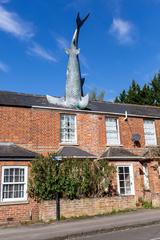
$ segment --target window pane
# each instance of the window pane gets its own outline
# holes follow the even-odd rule
[[[17,168],[19,167],[13,168],[9,168],[9,167],[5,169],[4,170],[4,178],[2,184],[3,184],[2,189],[3,190],[2,195],[3,199],[19,199],[24,198],[24,187],[26,183],[24,182],[25,178],[25,169],[23,168]]]
[[[124,181],[120,181],[120,188],[123,187],[124,189]]]
[[[113,118],[107,118],[106,121],[106,132],[107,144],[108,144],[115,145],[113,144],[118,145],[119,143],[119,135],[118,130],[117,119]]]
[[[128,194],[131,194],[131,188],[126,188],[126,192],[124,193]]]
[[[125,179],[126,181],[130,179],[130,177],[129,173],[126,173],[125,175]]]
[[[120,194],[125,194],[125,189],[124,188],[120,188]]]
[[[19,182],[24,182],[24,169],[20,169],[20,178]]]
[[[119,174],[119,178],[120,182],[122,180],[124,180],[124,174]]]
[[[129,173],[129,167],[124,167],[125,169],[125,173]]]
[[[123,167],[118,167],[119,172],[118,170],[119,173],[123,173],[124,171],[123,172]]]
[[[13,198],[13,194],[14,192],[13,191],[14,185],[9,185],[9,198]]]
[[[130,174],[130,170],[129,166],[118,166],[118,170],[119,186],[119,190],[120,194],[124,195],[128,195],[131,194],[131,183]]]
[[[155,145],[156,143],[156,136],[154,122],[153,120],[144,120],[144,129],[145,141],[146,145]]]
[[[61,135],[60,133],[61,138],[61,142],[71,143],[75,143],[75,116],[71,115],[61,115]]]

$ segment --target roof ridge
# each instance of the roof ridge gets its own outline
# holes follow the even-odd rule
[[[13,91],[6,91],[0,90],[0,93],[15,94],[20,95],[31,96],[40,97],[44,97],[47,95],[43,95],[31,93],[25,93]]]
[[[46,94],[42,94],[28,93],[21,92],[11,91],[6,91],[0,90],[0,93],[14,94],[15,94],[23,96],[28,96],[41,97],[46,97]],[[61,98],[59,96],[56,97]]]

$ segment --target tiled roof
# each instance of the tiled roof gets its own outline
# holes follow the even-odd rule
[[[146,152],[144,153],[144,157],[147,159],[156,158],[160,158],[160,146],[155,146],[157,147],[148,147]]]
[[[103,102],[97,101],[90,101],[90,102],[87,109],[85,109],[85,111],[94,112],[99,112],[111,114],[117,114],[124,115],[126,110],[128,114],[128,115],[143,116],[154,118],[160,118],[160,107],[155,107],[143,105],[125,104],[114,103],[102,101]],[[27,94],[12,92],[0,91],[0,105],[3,106],[13,106],[30,107],[34,106],[41,107],[61,108],[63,107],[59,106],[48,103],[46,96],[39,95]]]
[[[36,157],[37,156],[39,155],[36,153],[23,148],[12,143],[4,143],[0,142],[0,159],[5,159],[14,158],[19,159],[23,158],[27,159],[31,158],[31,159]]]
[[[77,147],[73,146],[65,146],[63,147],[58,151],[56,155],[59,155],[63,157],[70,157],[85,158],[96,158],[95,156],[89,153],[88,152],[81,149]]]
[[[121,160],[128,159],[138,159],[142,157],[140,156],[139,156],[126,149],[122,147],[108,147],[104,153],[102,154],[100,158],[109,159],[123,159]]]

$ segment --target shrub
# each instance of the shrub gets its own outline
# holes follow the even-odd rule
[[[38,200],[48,200],[55,199],[55,193],[60,191],[62,198],[74,199],[86,197],[100,197],[108,194],[105,189],[109,189],[111,182],[114,171],[115,173],[115,169],[111,164],[110,166],[106,160],[76,159],[71,158],[63,160],[60,164],[53,160],[53,156],[49,155],[48,157],[41,156],[37,159],[33,160],[31,168],[31,176],[29,182],[29,195],[34,198]]]
[[[143,208],[147,209],[152,208],[152,202],[150,201],[145,200],[143,197],[139,197],[138,201],[139,199],[139,202]]]

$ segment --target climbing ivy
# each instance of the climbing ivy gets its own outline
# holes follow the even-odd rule
[[[69,199],[77,199],[87,197],[101,197],[109,193],[111,183],[113,174],[115,171],[114,165],[109,165],[107,160],[75,159],[72,158],[63,160],[61,163],[53,160],[53,156],[49,155],[48,157],[41,156],[33,161],[31,167],[31,176],[29,180],[29,195],[34,198],[38,200],[50,200],[55,199],[55,193],[60,191],[61,197]]]

